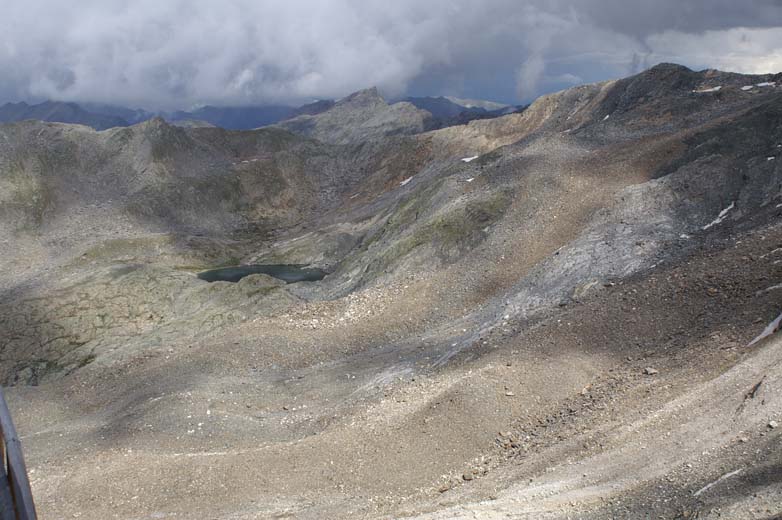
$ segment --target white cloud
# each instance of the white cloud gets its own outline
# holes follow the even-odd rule
[[[543,78],[545,70],[545,65],[543,57],[541,53],[537,53],[529,56],[519,68],[517,75],[517,88],[519,99],[534,97],[539,90],[540,83]]]
[[[677,31],[667,31],[649,36],[647,40],[654,61],[671,61],[685,57],[693,68],[715,68],[749,74],[773,73],[782,71],[782,27],[776,28],[734,28],[723,30],[712,30],[697,34],[690,34]]]
[[[390,97],[424,86],[429,93],[528,101],[544,92],[568,86],[577,81],[594,81],[628,74],[657,61],[676,61],[695,68],[716,67],[749,72],[780,71],[782,8],[776,0],[712,0],[629,2],[622,0],[394,0],[302,0],[286,2],[275,0],[134,0],[81,0],[76,4],[53,0],[3,1],[0,26],[0,99],[44,98],[110,102],[154,108],[187,107],[197,103],[234,104],[305,101],[314,98],[334,98],[374,84]]]

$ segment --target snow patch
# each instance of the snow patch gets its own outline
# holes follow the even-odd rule
[[[755,294],[755,296],[760,296],[767,293],[777,290],[782,289],[782,283],[780,283],[758,291]]]
[[[753,345],[778,331],[782,322],[782,313],[777,318],[768,325],[761,334],[754,339],[747,345],[748,347]]]
[[[754,87],[754,85],[750,85],[746,86],[742,86],[741,89],[743,91],[748,91],[753,89]]]
[[[765,254],[760,257],[762,259],[780,252],[782,252],[782,248],[777,248]],[[778,208],[782,207],[782,204],[776,206]]]
[[[400,186],[404,186],[408,184],[412,179],[414,177],[411,177],[406,179],[401,182],[400,181]]]
[[[769,157],[767,157],[767,161],[771,161],[775,160],[775,157],[773,156]]]
[[[605,121],[609,119],[610,118],[610,114],[606,115],[603,119],[603,121]]]
[[[705,486],[693,494],[693,497],[697,497],[711,488],[724,480],[739,474],[743,471],[743,469],[739,469],[732,472],[723,475],[713,482]]]
[[[715,87],[704,89],[697,90],[693,90],[694,93],[710,93],[717,92],[721,90],[722,86],[715,86]]]
[[[475,179],[473,178],[469,178],[464,182],[470,183]]]
[[[755,86],[760,87],[773,87],[777,84],[774,82],[763,82],[755,85]]]
[[[467,163],[468,163],[478,158],[480,156],[474,156],[472,157],[462,158],[461,161]]]
[[[702,230],[706,230],[722,222],[730,211],[735,208],[735,202],[732,202],[729,206],[721,211],[715,220],[703,227]]]

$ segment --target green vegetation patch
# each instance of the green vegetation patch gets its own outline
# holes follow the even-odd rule
[[[381,250],[373,260],[369,271],[379,272],[400,261],[421,246],[429,245],[441,261],[447,263],[455,261],[482,241],[486,235],[485,228],[499,219],[510,205],[511,199],[511,189],[502,189],[482,194],[456,205],[451,205],[424,218],[421,215],[420,201],[409,201],[401,206],[378,235],[370,240],[378,247],[382,247],[379,242],[381,235],[385,239],[386,247]]]

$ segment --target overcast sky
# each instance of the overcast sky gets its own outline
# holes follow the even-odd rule
[[[200,104],[233,105],[306,102],[318,98],[337,98],[368,86],[378,86],[388,99],[409,95],[452,95],[520,103],[575,84],[625,76],[662,61],[677,62],[695,69],[714,68],[750,73],[782,72],[782,0],[213,0],[0,0],[0,102],[47,99],[102,102],[157,109],[188,108]]]

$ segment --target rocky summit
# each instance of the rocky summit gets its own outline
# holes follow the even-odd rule
[[[776,335],[782,304],[782,74],[751,76],[663,64],[629,78],[581,86],[542,97],[521,112],[427,131],[430,113],[408,102],[389,104],[372,88],[266,128],[236,132],[206,125],[175,126],[159,119],[100,132],[81,125],[27,121],[0,125],[0,373],[26,456],[35,502],[42,518],[416,518],[420,519],[521,518],[774,518],[782,513],[782,337]],[[319,270],[326,277],[289,283],[253,266],[237,283],[199,279],[203,271],[244,265]]]

